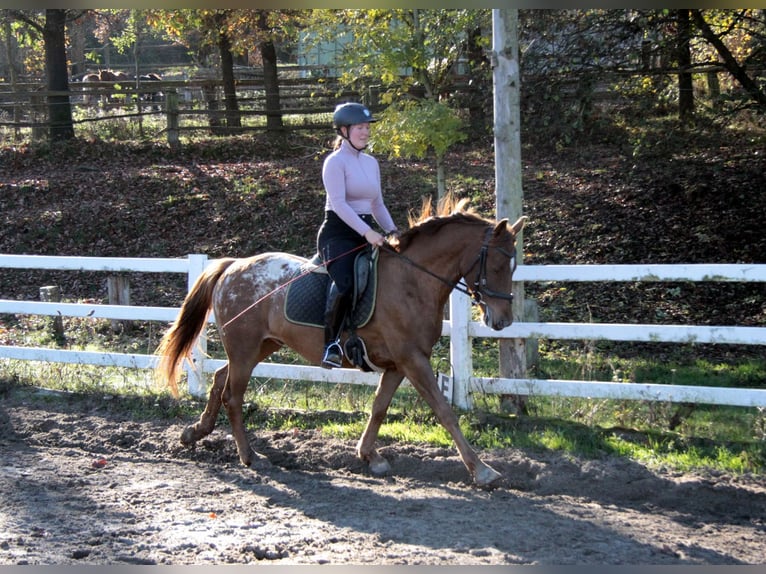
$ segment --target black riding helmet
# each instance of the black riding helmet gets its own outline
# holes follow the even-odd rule
[[[339,104],[335,109],[333,116],[333,126],[337,132],[341,127],[365,123],[372,123],[377,121],[367,107],[359,103],[349,102],[347,103]]]

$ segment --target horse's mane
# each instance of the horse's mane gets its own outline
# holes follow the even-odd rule
[[[456,198],[449,193],[439,200],[435,209],[431,197],[424,199],[420,213],[416,215],[410,213],[408,217],[409,229],[402,234],[398,242],[398,250],[404,250],[418,234],[433,235],[446,224],[455,221],[463,221],[467,223],[485,224],[487,220],[480,216],[469,204],[469,198]]]

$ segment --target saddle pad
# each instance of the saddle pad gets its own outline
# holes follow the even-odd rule
[[[329,277],[326,272],[306,272],[305,266],[299,273],[304,273],[299,278],[293,281],[288,285],[284,308],[285,318],[292,323],[309,326],[323,327]],[[363,327],[371,319],[375,306],[377,286],[377,257],[375,257],[366,289],[357,303],[352,319],[352,325],[356,328]]]

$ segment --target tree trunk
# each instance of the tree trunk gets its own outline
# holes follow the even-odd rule
[[[692,60],[690,47],[691,31],[691,22],[689,9],[680,9],[676,11],[677,26],[676,45],[676,56],[678,68],[679,109],[679,119],[683,122],[687,121],[693,117],[694,113],[694,106],[693,83],[691,71]]]
[[[444,155],[437,155],[436,160],[437,189],[437,202],[441,201],[441,200],[446,194],[446,182],[444,162]]]
[[[231,52],[231,43],[228,34],[223,30],[219,35],[218,42],[221,64],[222,79],[224,94],[224,101],[226,122],[229,134],[235,132],[241,127],[241,115],[239,111],[236,95],[235,81],[233,69],[233,56]]]
[[[207,111],[208,124],[212,135],[225,135],[225,131],[222,127],[221,115],[216,85],[211,83],[204,83],[201,88]]]
[[[3,37],[8,66],[8,74],[10,79],[11,91],[16,95],[18,88],[18,75],[16,65],[16,60],[14,46],[12,39],[12,31],[10,18],[3,18]],[[21,122],[21,105],[16,101],[13,106],[14,137],[17,141],[20,137],[20,130],[19,125]]]
[[[701,10],[697,9],[693,9],[690,13],[695,24],[699,29],[702,35],[716,50],[723,61],[724,66],[748,93],[758,104],[761,108],[766,109],[766,92],[762,91],[754,80],[748,76],[745,70],[737,61],[731,52],[717,35],[716,36],[702,15]]]
[[[488,126],[488,114],[484,105],[485,99],[484,95],[491,89],[491,74],[488,73],[489,63],[485,52],[485,48],[481,45],[482,29],[478,27],[468,34],[466,53],[468,59],[471,81],[471,85],[468,89],[468,99],[467,104],[471,128],[477,134],[485,133]]]
[[[69,60],[71,61],[70,78],[78,78],[85,73],[85,26],[81,24],[69,25],[67,29],[70,41]]]
[[[269,40],[260,43],[259,49],[261,53],[263,64],[265,99],[265,107],[267,122],[267,131],[271,132],[283,130],[283,124],[280,99],[277,66],[277,59],[276,50],[273,41]]]
[[[69,93],[65,35],[66,9],[46,9],[45,15],[44,38],[47,80],[48,92],[59,92],[48,94],[48,110],[49,136],[51,141],[62,141],[74,138],[74,133]]]

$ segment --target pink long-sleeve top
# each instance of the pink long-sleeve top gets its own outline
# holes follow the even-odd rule
[[[325,209],[334,211],[343,221],[362,236],[372,228],[359,217],[360,214],[371,214],[386,233],[393,231],[396,227],[390,214],[384,203],[381,187],[380,172],[377,160],[370,155],[356,150],[344,139],[340,148],[327,155],[323,165],[322,176],[326,194]]]

